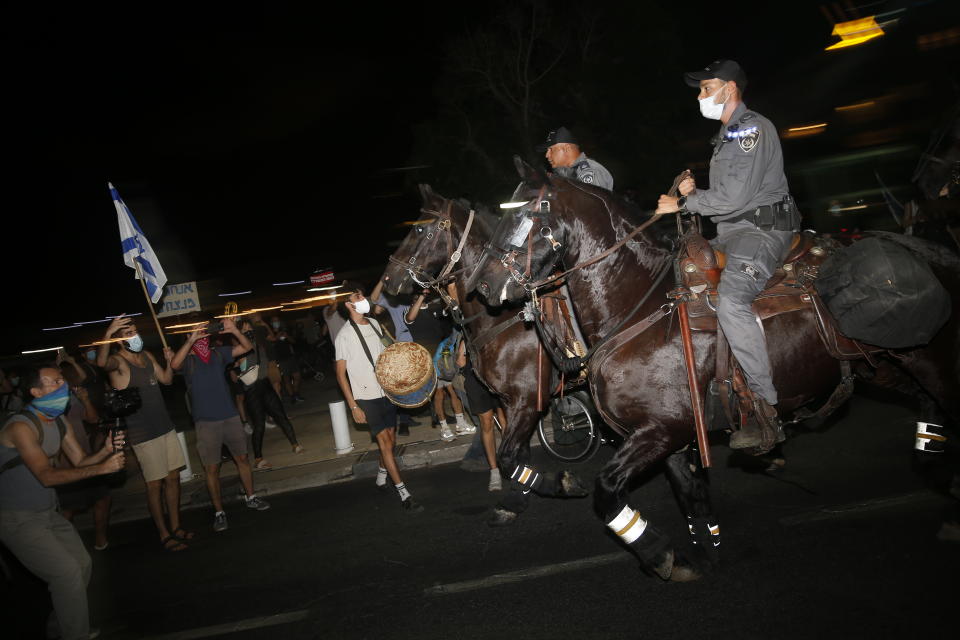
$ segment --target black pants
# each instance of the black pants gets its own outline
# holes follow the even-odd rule
[[[281,400],[270,383],[269,379],[265,378],[256,382],[252,387],[245,389],[244,394],[246,411],[253,430],[252,439],[255,458],[262,458],[262,448],[265,429],[265,419],[268,414],[274,421],[283,431],[291,445],[296,445],[297,441],[293,426],[286,413]]]

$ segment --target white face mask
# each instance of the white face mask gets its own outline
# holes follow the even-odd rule
[[[360,314],[363,315],[370,311],[370,302],[365,298],[361,300],[354,303],[353,304],[355,311]]]
[[[706,118],[716,120],[720,120],[724,109],[724,103],[717,103],[716,100],[721,94],[723,85],[714,95],[699,100],[699,106],[701,114]]]

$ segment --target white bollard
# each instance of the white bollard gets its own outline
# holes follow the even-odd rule
[[[335,451],[339,454],[349,453],[355,448],[350,438],[349,425],[346,410],[346,406],[344,401],[339,401],[328,404],[334,436],[335,444]]]
[[[180,472],[180,480],[182,484],[193,479],[193,471],[191,465],[186,442],[184,434],[181,432],[176,432],[178,441],[185,461],[185,467]]]

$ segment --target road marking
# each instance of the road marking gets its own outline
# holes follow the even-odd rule
[[[816,511],[785,517],[779,519],[780,524],[788,527],[854,516],[859,516],[879,510],[907,506],[931,506],[948,501],[945,497],[930,491],[923,490],[894,496],[872,499],[859,502],[821,508]]]
[[[214,625],[176,632],[159,636],[154,636],[147,640],[191,640],[273,626],[292,623],[305,619],[309,614],[309,610],[300,610],[286,613],[247,619],[229,623]]]
[[[501,585],[517,583],[546,576],[616,563],[634,559],[626,550],[618,552],[548,565],[529,568],[507,573],[497,574],[482,578],[434,586],[425,589],[424,594],[430,596],[444,595],[496,587]]]

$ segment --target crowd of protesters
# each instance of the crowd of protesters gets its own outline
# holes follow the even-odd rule
[[[213,514],[213,532],[229,529],[220,480],[221,464],[231,461],[237,468],[244,507],[262,512],[271,506],[256,493],[254,472],[273,467],[263,454],[265,429],[278,426],[295,455],[305,452],[286,409],[305,401],[300,389],[305,375],[321,383],[332,368],[354,423],[369,432],[381,455],[376,487],[388,491],[388,477],[406,513],[424,510],[403,482],[394,452],[398,437],[429,420],[442,440],[477,434],[462,466],[469,470],[490,470],[489,491],[502,489],[495,453],[495,421],[506,425],[502,409],[473,373],[444,301],[425,292],[403,300],[385,295],[379,282],[368,299],[361,284],[344,283],[338,303],[321,307],[294,321],[253,313],[197,325],[175,349],[165,346],[158,355],[146,348],[134,319],[122,316],[112,319],[97,344],[57,352],[55,361],[0,369],[0,541],[24,566],[47,583],[54,603],[47,630],[51,637],[76,638],[96,637],[88,621],[86,592],[92,560],[72,523],[76,513],[90,512],[94,526],[92,547],[97,553],[108,550],[111,491],[127,482],[128,455],[135,462],[146,488],[146,506],[154,524],[160,551],[186,552],[197,533],[184,526],[180,516],[181,472],[187,464],[186,438],[177,432],[163,389],[181,375]],[[420,343],[433,355],[439,383],[431,401],[417,409],[400,409],[388,400],[375,375],[375,358],[394,340]]]

